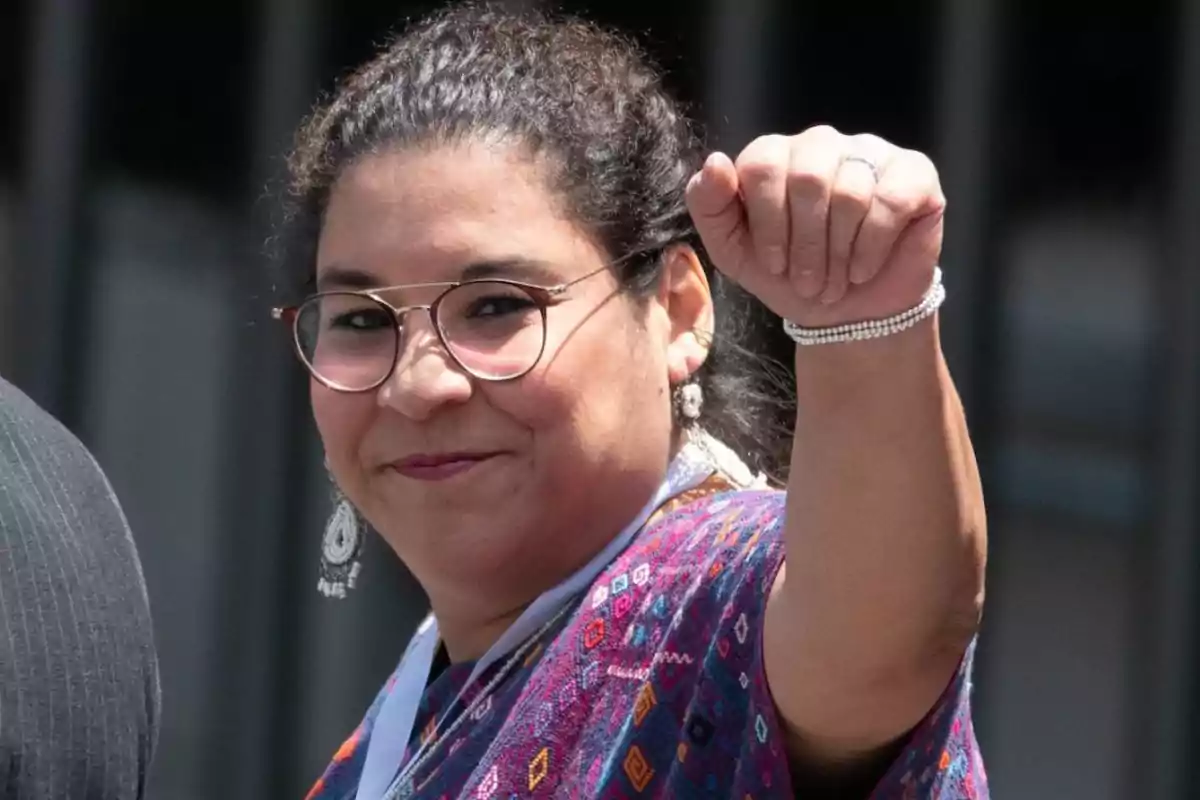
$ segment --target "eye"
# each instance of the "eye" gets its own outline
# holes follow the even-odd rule
[[[530,297],[521,294],[497,294],[484,296],[473,299],[465,310],[467,318],[481,318],[501,316],[513,313],[523,312],[536,306]]]
[[[373,331],[388,327],[394,324],[392,318],[384,309],[376,307],[365,307],[357,309],[343,311],[333,316],[330,320],[330,327],[337,330],[360,331]]]

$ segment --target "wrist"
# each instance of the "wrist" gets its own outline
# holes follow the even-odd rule
[[[824,345],[836,345],[893,336],[903,332],[934,316],[946,299],[946,291],[942,281],[942,270],[935,265],[930,283],[920,298],[913,304],[898,312],[882,317],[862,319],[824,327],[805,327],[785,318],[783,325],[785,333],[799,346],[809,347]]]
[[[901,403],[902,396],[925,393],[940,386],[942,374],[946,371],[940,343],[938,317],[934,315],[895,335],[822,347],[795,346],[794,361],[798,405],[802,416],[814,414],[823,409],[848,410],[864,402]]]

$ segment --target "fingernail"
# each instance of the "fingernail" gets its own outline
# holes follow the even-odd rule
[[[858,267],[852,265],[849,270],[849,282],[856,285],[867,282],[869,279],[869,274],[865,267],[857,266]]]

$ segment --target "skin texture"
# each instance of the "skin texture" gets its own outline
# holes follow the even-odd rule
[[[313,383],[312,403],[332,471],[339,485],[425,586],[454,660],[482,654],[529,601],[583,564],[632,518],[660,481],[675,444],[669,390],[702,364],[713,312],[709,289],[694,253],[683,247],[671,251],[659,293],[640,301],[618,293],[612,273],[601,270],[550,307],[548,352],[532,372],[518,381],[487,384],[462,373],[441,348],[423,311],[407,316],[408,339],[390,380],[373,393],[340,394]],[[770,594],[764,635],[769,685],[789,733],[794,764],[819,771],[849,771],[873,762],[926,714],[951,677],[977,626],[982,600],[986,527],[980,488],[962,411],[939,346],[935,319],[900,335],[877,341],[798,349],[795,359],[800,408],[787,510],[787,565]],[[763,137],[734,160],[716,153],[688,187],[689,208],[715,265],[780,315],[802,325],[822,326],[890,315],[916,304],[929,285],[941,244],[944,199],[929,159],[870,136],[849,137],[824,126],[793,137]],[[317,275],[320,288],[363,288],[455,280],[477,262],[513,258],[541,264],[541,276],[512,275],[550,286],[592,273],[610,260],[549,192],[544,166],[501,144],[470,144],[372,155],[346,171],[334,187],[319,245]],[[499,453],[456,478],[436,483],[413,481],[387,466],[406,456],[467,450]],[[380,292],[394,306],[431,302],[430,290]],[[877,169],[850,159],[851,154],[869,158]]]
[[[982,493],[963,412],[941,350],[935,317],[900,335],[849,344],[797,348],[795,359],[799,413],[792,454],[786,533],[787,561],[768,602],[765,636],[766,669],[772,693],[790,731],[793,762],[853,773],[855,766],[873,763],[924,717],[950,680],[978,626],[983,600],[986,524]],[[752,142],[736,161],[715,153],[688,187],[689,207],[715,265],[781,316],[811,328],[885,317],[916,305],[929,285],[941,247],[945,202],[934,167],[923,154],[900,149],[874,136],[845,136],[830,127],[816,127],[794,137],[768,136]]]
[[[603,268],[609,259],[547,193],[544,171],[513,149],[484,144],[374,156],[347,171],[334,187],[319,245],[317,276],[320,289],[378,287],[459,279],[464,269],[481,262],[514,258],[539,264],[540,274],[505,274],[549,287],[601,270],[572,287],[565,298],[548,309],[548,350],[533,372],[514,382],[479,382],[458,369],[438,343],[427,314],[417,311],[407,316],[408,343],[390,380],[375,392],[345,395],[312,383],[312,405],[330,467],[340,487],[413,572],[429,594],[452,658],[478,657],[530,601],[589,560],[640,508],[661,480],[673,448],[669,387],[699,366],[706,352],[693,330],[711,330],[711,300],[702,270],[691,251],[674,252],[663,289],[654,297],[638,301],[617,291],[615,276]],[[386,465],[408,456],[460,451],[496,451],[501,454],[450,480],[426,483],[405,477]],[[437,290],[382,292],[392,305],[431,302]]]

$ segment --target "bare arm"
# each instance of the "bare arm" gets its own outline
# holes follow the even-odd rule
[[[775,700],[795,736],[793,746],[807,763],[836,762],[864,757],[912,729],[932,707],[949,682],[975,631],[982,605],[986,528],[981,489],[962,409],[939,346],[935,321],[902,334],[869,342],[797,349],[796,363],[800,413],[792,458],[786,533],[787,564],[768,604],[765,638],[768,675]]]
[[[978,624],[983,594],[986,530],[982,493],[962,409],[940,349],[936,317],[901,333],[867,341],[798,347],[795,358],[799,412],[792,457],[785,536],[786,562],[768,601],[764,638],[767,677],[778,709],[789,730],[795,763],[818,768],[867,763],[919,723],[949,684]],[[710,256],[718,267],[782,317],[810,329],[888,317],[916,305],[929,286],[940,253],[945,202],[931,161],[870,135],[848,136],[820,125],[794,137],[768,136],[756,140],[733,162],[718,153],[689,185],[689,206]]]

